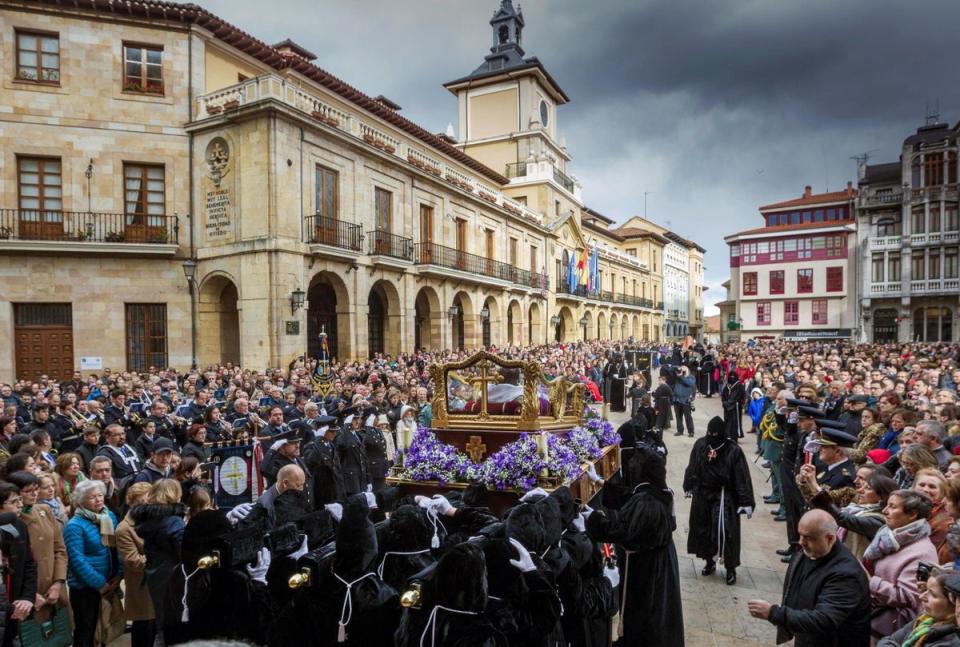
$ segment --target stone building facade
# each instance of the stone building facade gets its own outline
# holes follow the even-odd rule
[[[957,341],[958,337],[960,302],[960,268],[957,263],[960,252],[960,219],[958,215],[957,164],[958,149],[957,127],[934,123],[920,128],[904,141],[900,161],[871,165],[861,164],[857,208],[861,268],[860,295],[863,318],[862,341],[883,343],[917,341]]]
[[[323,331],[331,354],[343,359],[429,348],[495,346],[587,338],[660,339],[663,322],[663,246],[669,241],[655,231],[622,232],[584,204],[579,183],[569,172],[570,156],[558,134],[558,111],[569,99],[537,58],[525,58],[520,43],[524,17],[504,0],[491,22],[495,42],[483,65],[468,76],[445,85],[457,97],[460,137],[431,133],[403,117],[401,108],[385,97],[371,98],[315,65],[313,54],[290,40],[270,46],[197,6],[142,1],[119,12],[105,0],[66,6],[38,0],[10,0],[0,10],[4,97],[0,118],[0,250],[0,376],[69,375],[71,371],[235,363],[255,367],[284,366],[303,353],[318,354]],[[599,244],[603,284],[593,291],[565,290],[559,277],[565,257],[580,257]]]

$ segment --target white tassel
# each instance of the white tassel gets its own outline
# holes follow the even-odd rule
[[[431,542],[431,547],[434,549],[438,549],[440,545],[439,537],[435,531],[432,537]]]
[[[337,642],[340,643],[345,643],[347,636],[346,631],[346,627],[343,623],[339,623]]]

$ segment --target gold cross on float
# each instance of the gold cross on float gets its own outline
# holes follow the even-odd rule
[[[487,447],[482,441],[481,436],[470,436],[465,448],[466,453],[473,463],[479,463],[486,453]]]
[[[481,406],[481,411],[478,417],[482,419],[488,418],[488,384],[497,384],[503,382],[503,376],[490,370],[493,366],[489,360],[483,360],[477,366],[480,371],[480,376],[468,378],[467,381],[472,387],[476,388],[476,384],[480,384]]]

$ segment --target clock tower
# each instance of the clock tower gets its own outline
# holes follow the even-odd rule
[[[492,31],[492,45],[482,64],[466,76],[443,85],[458,98],[459,147],[471,156],[511,178],[511,184],[526,184],[556,176],[557,185],[579,200],[579,188],[565,174],[570,157],[557,134],[556,109],[570,100],[537,57],[527,57],[522,46],[522,38],[525,22],[521,9],[514,7],[512,0],[502,0],[489,23]]]

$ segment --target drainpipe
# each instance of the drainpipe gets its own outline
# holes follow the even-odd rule
[[[189,243],[190,247],[189,258],[196,262],[194,214],[195,210],[194,183],[194,135],[192,131],[188,134],[188,168],[189,213],[187,214],[189,226]],[[198,297],[196,277],[190,283],[191,317],[191,325],[192,369],[196,370],[198,366],[197,355],[197,308],[196,301]],[[192,26],[188,31],[188,107],[187,124],[191,123],[193,116],[193,105],[194,97],[192,79],[193,64],[192,49]]]

